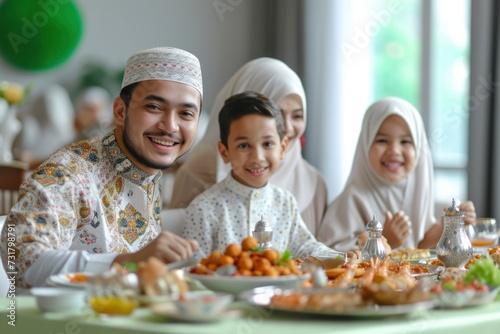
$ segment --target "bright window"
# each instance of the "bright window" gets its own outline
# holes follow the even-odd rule
[[[467,200],[467,143],[469,59],[469,24],[470,0],[448,0],[432,1],[410,0],[401,1],[389,0],[355,0],[343,3],[346,7],[342,30],[344,38],[341,50],[346,61],[344,72],[346,85],[341,90],[349,96],[344,103],[344,109],[350,111],[345,122],[360,125],[351,128],[346,136],[354,139],[349,141],[353,151],[364,111],[373,101],[386,96],[398,96],[407,100],[415,106],[421,113],[425,123],[435,167],[436,202],[439,208],[442,203],[449,203],[452,197],[462,201]],[[352,155],[345,160],[352,161]]]

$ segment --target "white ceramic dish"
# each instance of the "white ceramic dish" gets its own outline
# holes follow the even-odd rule
[[[177,309],[179,314],[191,318],[208,318],[216,316],[220,314],[230,305],[234,298],[233,294],[221,292],[215,292],[211,294],[201,293],[194,291],[185,293],[177,300],[173,302]]]
[[[190,273],[186,273],[187,276],[198,281],[207,288],[214,291],[229,292],[229,293],[238,294],[244,291],[258,287],[271,285],[285,287],[297,287],[304,281],[310,278],[310,273],[299,275],[291,275],[275,277],[263,276],[258,277],[234,276],[222,276],[202,275]]]
[[[247,291],[239,295],[239,299],[243,300],[252,305],[268,308],[274,310],[299,314],[322,315],[341,317],[375,318],[379,318],[407,314],[418,311],[427,310],[436,307],[437,303],[436,299],[409,304],[395,305],[378,305],[340,310],[332,308],[324,310],[297,308],[272,305],[270,303],[271,299],[274,295],[287,294],[297,291],[308,291],[305,289],[294,289],[292,288],[284,289],[280,287],[269,286],[267,287],[262,287]],[[308,289],[312,292],[314,290]]]
[[[143,305],[148,305],[165,303],[172,302],[172,298],[170,296],[166,295],[153,296],[139,295],[134,296],[134,297],[137,301]]]
[[[87,284],[86,282],[75,282],[71,280],[72,275],[75,275],[75,273],[64,273],[66,274],[61,274],[49,276],[48,283],[53,286],[59,286],[66,287],[79,288],[84,289]],[[77,273],[84,275],[88,277],[96,275],[95,273]]]
[[[85,299],[86,295],[85,291],[68,288],[58,287],[37,287],[30,290],[31,294],[36,298],[37,305],[43,312],[56,312],[69,311],[81,309],[85,306]]]
[[[486,292],[481,292],[468,289],[464,291],[457,292],[443,291],[439,296],[439,306],[442,308],[457,308],[470,307],[484,304],[492,302],[495,300],[500,290],[498,286],[497,288]]]
[[[193,317],[189,314],[183,314],[178,311],[174,304],[170,303],[162,303],[158,304],[154,304],[149,307],[154,314],[166,317],[173,320],[182,322],[201,323],[205,323],[216,322],[224,320],[234,319],[240,317],[242,313],[242,310],[228,308],[223,311],[216,316],[200,317]]]

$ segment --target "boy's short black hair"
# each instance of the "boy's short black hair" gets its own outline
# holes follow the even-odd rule
[[[227,142],[231,123],[245,116],[255,114],[264,116],[275,119],[277,129],[280,139],[283,139],[284,135],[283,130],[283,119],[279,107],[265,96],[259,93],[251,91],[248,91],[231,96],[227,99],[219,114],[220,140],[227,148]]]

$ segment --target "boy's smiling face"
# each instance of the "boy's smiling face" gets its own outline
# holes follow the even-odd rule
[[[249,187],[258,188],[265,186],[271,176],[278,168],[281,160],[283,159],[288,140],[285,136],[281,141],[280,139],[274,118],[254,114],[250,114],[232,122],[230,126],[227,148],[220,141],[218,144],[219,151],[225,163],[231,163],[232,167],[232,175],[237,181]]]

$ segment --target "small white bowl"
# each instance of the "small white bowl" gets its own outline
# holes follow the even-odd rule
[[[179,314],[192,319],[205,319],[219,315],[224,312],[234,299],[233,295],[229,293],[220,292],[208,293],[199,291],[187,292],[178,300],[174,301],[174,303],[177,308]]]
[[[56,287],[37,287],[30,290],[32,295],[35,296],[38,307],[45,312],[54,312],[69,311],[84,308],[86,294],[84,290],[80,290],[68,288]]]

